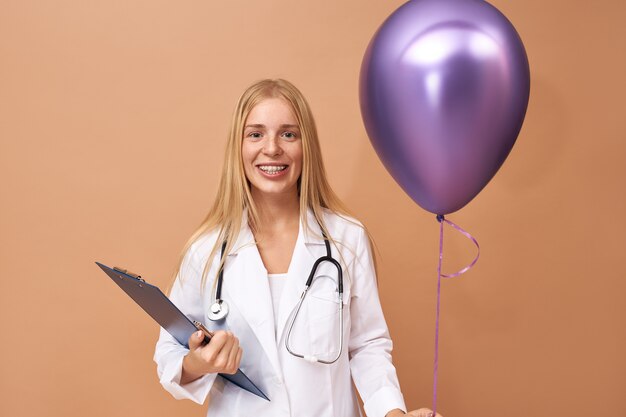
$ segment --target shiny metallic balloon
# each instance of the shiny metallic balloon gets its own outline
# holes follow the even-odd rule
[[[362,116],[370,139],[378,155],[390,173],[409,196],[424,209],[436,214],[447,214],[460,209],[475,197],[495,174],[508,155],[522,126],[529,98],[530,80],[528,60],[521,40],[511,23],[493,6],[482,0],[413,0],[401,6],[384,22],[372,39],[363,60],[360,79],[360,97]]]

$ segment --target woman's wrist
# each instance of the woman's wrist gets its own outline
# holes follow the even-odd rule
[[[399,409],[393,409],[386,414],[385,417],[389,417],[404,416],[406,413],[403,411]]]
[[[194,372],[189,372],[189,361],[190,359],[188,355],[187,355],[183,358],[181,376],[180,381],[180,385],[184,385],[188,383],[192,382],[196,380],[202,376],[202,374],[192,373]]]

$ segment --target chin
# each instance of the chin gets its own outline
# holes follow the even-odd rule
[[[298,196],[299,194],[297,186],[289,186],[291,187],[283,186],[278,186],[276,184],[265,186],[258,187],[252,184],[252,188],[255,189],[255,192],[260,195],[270,197],[274,197],[285,196],[293,194],[293,195]]]

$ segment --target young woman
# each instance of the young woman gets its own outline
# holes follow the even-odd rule
[[[217,197],[207,217],[185,248],[170,298],[185,314],[216,332],[209,344],[202,344],[203,336],[199,331],[188,340],[188,350],[162,330],[155,354],[160,382],[177,398],[187,398],[200,403],[210,397],[208,416],[325,416],[348,417],[360,415],[354,383],[363,401],[366,414],[371,417],[404,415],[406,410],[391,357],[392,344],[378,298],[373,257],[367,233],[359,222],[349,216],[327,182],[314,120],[304,97],[292,84],[283,80],[263,80],[249,87],[240,98],[234,113]],[[272,401],[263,400],[216,375],[234,373],[239,367]],[[305,297],[300,298],[310,275],[313,280]],[[410,414],[426,416],[428,410],[422,409]]]

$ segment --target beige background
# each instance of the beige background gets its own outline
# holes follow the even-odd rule
[[[363,53],[375,30],[403,1],[139,1],[1,0],[0,5],[0,179],[1,183],[0,416],[203,416],[204,408],[172,399],[159,385],[151,355],[158,328],[95,267],[94,260],[129,267],[164,288],[183,244],[205,213],[215,193],[229,117],[236,99],[245,86],[262,77],[285,77],[298,85],[309,99],[317,118],[328,172],[337,192],[372,231],[380,251],[380,293],[395,345],[394,357],[407,403],[412,408],[431,404],[435,288],[438,228],[434,216],[420,209],[396,185],[379,162],[364,133],[358,106],[358,74]],[[450,218],[474,233],[483,248],[481,261],[463,279],[443,284],[439,410],[447,417],[626,416],[626,320],[624,258],[626,227],[624,104],[626,65],[624,7],[622,1],[496,1],[492,2],[512,20],[525,42],[532,69],[531,103],[519,140],[501,171],[476,199]],[[445,268],[452,271],[472,259],[472,245],[451,233],[447,235]]]

